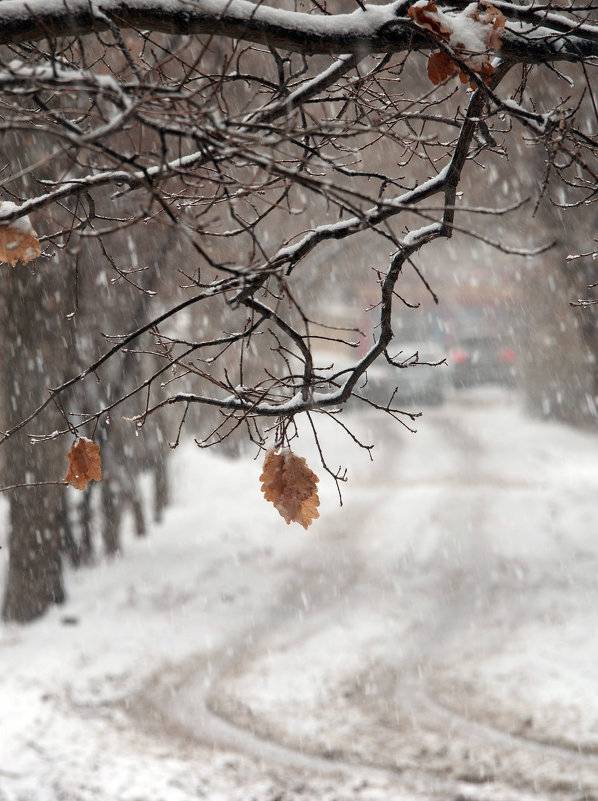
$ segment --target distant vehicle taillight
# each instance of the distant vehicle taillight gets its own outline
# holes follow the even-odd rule
[[[451,352],[451,361],[455,364],[463,364],[468,361],[468,354],[465,350],[461,349],[456,349]]]
[[[505,348],[500,351],[500,357],[503,362],[511,364],[515,362],[517,358],[516,351],[512,348]]]

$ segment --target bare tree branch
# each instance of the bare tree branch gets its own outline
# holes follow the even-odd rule
[[[382,6],[367,5],[349,14],[316,15],[300,12],[290,12],[242,0],[180,0],[166,4],[161,0],[104,0],[97,4],[82,0],[65,0],[60,4],[49,4],[42,0],[30,0],[26,5],[18,0],[5,0],[0,6],[0,44],[38,41],[49,36],[78,36],[110,30],[113,26],[182,35],[203,34],[233,38],[304,54],[337,54],[396,53],[411,49],[429,48],[429,40],[421,35],[404,15],[410,3],[401,0]],[[505,59],[535,63],[557,60],[576,61],[598,55],[598,39],[595,26],[554,13],[547,14],[533,6],[522,6],[503,2],[497,4],[515,29],[504,35],[501,56]],[[527,23],[534,27],[534,35],[528,38],[520,26]],[[557,31],[565,36],[549,36]]]

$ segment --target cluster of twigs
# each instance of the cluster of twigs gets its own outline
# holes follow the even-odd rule
[[[464,232],[509,253],[537,254],[550,244],[516,248],[470,223],[474,213],[503,215],[522,208],[517,198],[509,208],[469,207],[456,196],[467,166],[508,154],[509,140],[522,135],[544,145],[547,158],[539,195],[556,175],[573,207],[593,202],[598,182],[596,98],[591,79],[598,51],[598,31],[590,10],[496,2],[508,25],[489,86],[462,63],[476,89],[427,84],[418,51],[437,45],[406,16],[407,3],[395,3],[361,50],[350,36],[355,14],[347,14],[347,37],[337,35],[342,15],[318,15],[318,20],[333,18],[329,34],[320,27],[310,45],[300,36],[305,15],[250,15],[241,31],[234,2],[206,21],[199,3],[187,15],[202,36],[177,36],[175,14],[168,33],[155,33],[139,13],[124,17],[81,10],[73,36],[36,43],[37,34],[7,42],[0,70],[0,132],[23,155],[2,169],[0,189],[17,207],[0,218],[5,222],[30,214],[42,236],[43,257],[75,273],[72,320],[90,312],[78,307],[79,254],[92,243],[111,271],[116,289],[125,283],[147,295],[147,321],[122,335],[111,332],[107,350],[51,390],[0,436],[0,443],[32,424],[48,406],[60,405],[64,428],[36,436],[45,440],[69,433],[93,433],[100,422],[135,397],[139,403],[129,421],[140,428],[159,409],[179,405],[183,408],[172,444],[176,445],[191,406],[215,408],[219,415],[198,444],[217,444],[241,428],[261,447],[272,430],[280,443],[294,437],[294,416],[306,412],[317,438],[314,413],[328,414],[348,431],[338,412],[350,398],[379,409],[407,425],[417,416],[401,407],[400,368],[418,369],[393,341],[393,310],[402,300],[397,281],[406,269],[416,269],[417,252],[433,241]],[[361,337],[362,320],[349,332],[335,328],[318,296],[333,293],[331,274],[350,282],[356,273],[380,276],[375,324]],[[146,371],[92,411],[72,390],[102,377],[107,363],[133,355]],[[398,390],[383,405],[367,396],[367,372],[378,359],[397,367]],[[542,75],[554,75],[558,60],[574,64],[581,86],[567,98],[546,96]],[[163,254],[167,279],[151,275],[151,239],[176,241],[177,252]],[[340,369],[318,354],[333,344],[356,354],[350,366]],[[110,241],[130,234],[142,255],[111,254]],[[44,141],[43,155],[27,160],[27,141]],[[54,21],[31,14],[50,31]]]

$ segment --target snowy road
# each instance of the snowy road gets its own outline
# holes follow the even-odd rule
[[[575,801],[598,799],[598,552],[595,497],[598,486],[598,435],[526,419],[515,396],[495,388],[458,394],[439,409],[426,411],[416,436],[369,414],[353,420],[356,431],[378,443],[373,464],[331,434],[327,439],[353,461],[343,509],[335,505],[333,488],[322,482],[323,515],[308,534],[286,526],[259,500],[245,463],[232,463],[188,450],[181,461],[180,506],[147,543],[131,543],[122,563],[75,576],[69,612],[81,619],[78,628],[60,626],[64,610],[25,630],[6,629],[0,644],[9,677],[0,686],[0,713],[11,718],[5,738],[0,729],[0,798],[38,801],[238,799],[380,800],[439,799],[470,801],[552,799]],[[28,699],[34,706],[26,731],[15,718]],[[3,745],[10,746],[12,758],[3,766]],[[200,484],[205,490],[203,505],[195,499]],[[313,468],[318,458],[302,449]],[[85,776],[85,759],[97,766]]]

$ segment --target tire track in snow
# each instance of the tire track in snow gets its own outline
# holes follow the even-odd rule
[[[481,629],[488,627],[484,618],[492,607],[497,591],[505,591],[494,579],[497,558],[492,552],[490,533],[485,529],[492,497],[498,488],[479,472],[483,463],[484,445],[468,430],[464,431],[457,420],[440,415],[433,421],[457,447],[457,455],[462,457],[460,480],[481,491],[468,508],[470,527],[476,532],[469,539],[469,548],[466,554],[461,554],[461,565],[453,571],[446,571],[442,577],[451,589],[437,595],[443,602],[434,618],[434,623],[421,640],[422,655],[430,664],[418,680],[398,689],[399,696],[407,696],[412,715],[423,717],[423,725],[437,731],[450,731],[452,739],[458,734],[471,743],[487,744],[496,748],[496,755],[489,760],[498,763],[510,760],[519,772],[522,780],[533,790],[539,779],[525,776],[526,771],[533,775],[550,760],[554,761],[554,771],[546,770],[539,781],[556,797],[563,799],[563,792],[569,793],[571,798],[595,797],[598,790],[598,766],[595,754],[504,731],[488,723],[473,720],[440,700],[437,693],[430,690],[427,676],[434,676],[435,664],[442,664],[447,657],[452,658],[461,646],[459,633],[477,623]],[[525,613],[526,600],[510,597],[507,622],[515,629]],[[449,528],[461,525],[458,509],[443,510]],[[509,767],[489,772],[489,777],[508,781]],[[497,638],[505,635],[504,626],[495,633]]]
[[[358,574],[359,560],[344,558],[335,574],[336,587],[320,582],[318,570],[302,565],[301,578],[267,609],[259,626],[252,625],[232,643],[217,652],[194,655],[185,664],[163,669],[126,705],[126,712],[144,729],[179,741],[187,747],[194,741],[218,749],[235,751],[275,770],[283,768],[298,772],[304,777],[331,777],[343,781],[369,781],[386,785],[394,781],[396,774],[388,768],[338,759],[301,749],[261,734],[257,719],[255,729],[246,722],[240,723],[217,702],[229,676],[240,671],[258,655],[268,648],[274,636],[282,630],[294,633],[290,639],[298,642],[325,626],[329,616],[336,609],[342,611]],[[314,617],[305,617],[298,625],[296,609],[306,605],[305,598],[315,611]],[[338,555],[336,549],[330,548],[330,554]]]
[[[427,625],[420,626],[416,660],[398,665],[383,664],[376,697],[357,691],[352,700],[369,714],[374,724],[377,714],[382,736],[389,724],[384,706],[392,697],[402,712],[412,717],[414,737],[425,751],[428,736],[452,738],[453,752],[423,755],[410,771],[403,767],[400,781],[406,786],[428,782],[430,797],[438,792],[455,795],[460,787],[491,780],[504,788],[505,796],[515,801],[534,789],[534,775],[539,768],[546,798],[580,798],[580,792],[592,793],[598,784],[575,776],[576,765],[580,770],[596,768],[596,758],[505,732],[486,723],[475,721],[444,704],[437,692],[430,692],[426,674],[433,674],[434,664],[458,647],[459,632],[473,624],[482,625],[497,589],[496,560],[486,526],[490,496],[498,489],[491,477],[480,473],[485,447],[471,432],[458,424],[454,405],[427,418],[438,433],[442,446],[453,452],[455,475],[448,488],[452,495],[455,488],[468,491],[467,505],[451,504],[440,494],[434,510],[444,531],[462,534],[458,559],[450,566],[441,554],[433,554],[422,566],[426,575],[413,575],[406,583],[408,592],[430,595],[436,605]],[[325,775],[363,775],[394,784],[399,778],[389,755],[381,748],[374,762],[338,748],[332,759],[319,755],[317,743],[303,750],[289,737],[267,737],[269,710],[241,710],[241,699],[237,706],[218,703],[234,675],[250,675],[257,662],[271,649],[281,649],[280,631],[293,627],[293,638],[283,638],[290,659],[306,639],[329,622],[336,610],[341,616],[350,604],[361,601],[359,590],[366,578],[361,544],[346,537],[340,527],[330,538],[326,549],[316,557],[334,559],[341,540],[345,560],[335,575],[335,591],[322,584],[318,561],[309,554],[298,567],[298,583],[266,610],[260,624],[217,654],[202,655],[158,678],[143,693],[141,717],[156,714],[199,741],[239,752],[270,765]],[[490,771],[474,775],[472,756],[455,756],[461,747],[465,751],[480,743]],[[410,478],[403,479],[399,470],[394,482],[385,473],[384,480],[393,486],[408,486]],[[511,622],[516,625],[521,609],[516,599],[508,610]],[[296,614],[308,597],[312,612],[299,621]],[[368,520],[366,508],[350,522],[356,529]],[[168,709],[171,697],[176,694],[178,711],[174,720]],[[427,482],[441,487],[444,479],[440,476]],[[373,585],[379,577],[373,571],[368,578]],[[404,757],[407,764],[417,745]],[[418,677],[422,661],[428,666]],[[397,669],[403,674],[397,683]],[[565,776],[559,767],[565,762]]]

